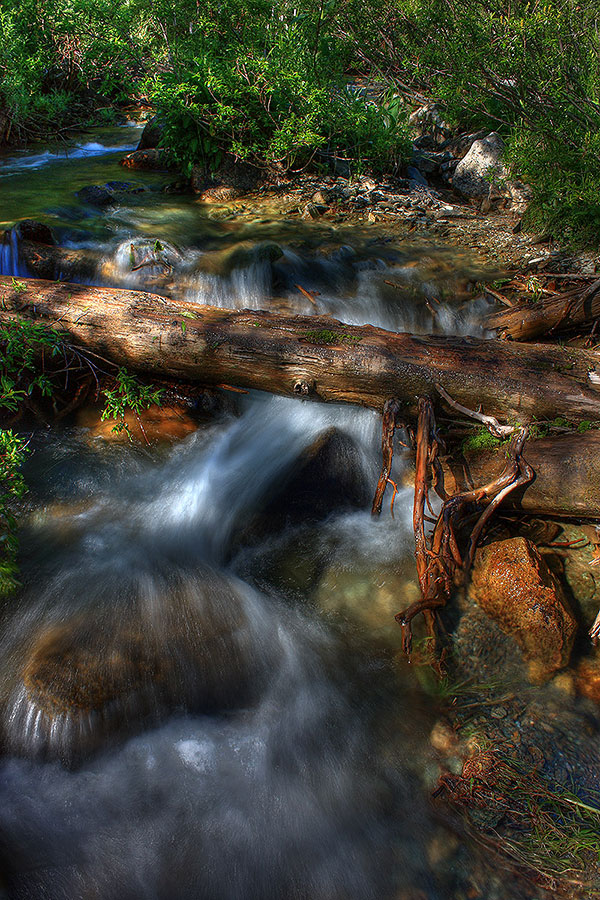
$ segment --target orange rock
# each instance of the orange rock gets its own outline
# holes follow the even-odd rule
[[[137,150],[130,153],[120,160],[120,164],[127,168],[141,170],[166,170],[166,166],[163,151],[156,149],[145,149],[143,150]]]
[[[477,552],[472,577],[471,593],[479,606],[498,623],[504,632],[513,636],[530,665],[530,676],[533,682],[545,682],[557,669],[567,666],[577,626],[575,619],[567,604],[560,586],[533,545],[524,538],[520,537],[489,544]]]
[[[599,704],[600,704],[600,654],[595,656],[581,660],[576,669],[575,674],[575,685],[577,693],[590,699]]]
[[[124,421],[126,428],[115,431],[118,420],[112,419],[102,421],[100,409],[94,407],[83,407],[78,414],[77,424],[90,430],[92,437],[99,437],[113,441],[126,441],[130,439],[143,443],[164,440],[180,440],[197,429],[197,423],[186,406],[182,405],[160,406],[153,405],[140,413],[139,417],[129,410],[126,411]]]

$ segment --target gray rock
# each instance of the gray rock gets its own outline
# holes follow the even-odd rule
[[[423,187],[428,187],[429,185],[427,179],[416,167],[412,166],[408,166],[407,171],[407,175],[411,183],[411,188],[414,188],[415,185]]]
[[[441,144],[449,137],[451,133],[450,129],[443,119],[440,105],[436,103],[427,103],[413,112],[409,118],[409,125],[413,127],[413,132],[420,146],[435,146]]]
[[[491,185],[499,186],[502,182],[506,183],[508,172],[502,161],[502,156],[505,146],[501,137],[496,132],[492,132],[485,137],[474,141],[470,149],[457,166],[453,178],[453,188],[465,196],[473,198],[489,198]]]

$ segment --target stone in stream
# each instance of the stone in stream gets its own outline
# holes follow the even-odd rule
[[[163,151],[155,148],[150,149],[143,149],[134,151],[128,154],[120,160],[120,165],[130,169],[153,171],[164,171],[168,168],[166,164],[165,155]]]
[[[19,240],[31,241],[40,244],[52,246],[56,245],[56,241],[51,230],[47,225],[32,219],[22,219],[16,226],[16,233]]]
[[[568,664],[577,626],[575,618],[568,606],[561,587],[532,543],[521,537],[494,542],[478,550],[472,575],[471,594],[482,609],[497,622],[505,633],[513,636],[529,665],[529,672],[532,682],[544,682],[555,672]]]
[[[162,720],[171,712],[189,710],[219,712],[250,701],[259,684],[264,661],[254,646],[253,633],[242,594],[233,582],[212,572],[166,591],[161,598],[150,596],[127,608],[76,614],[59,622],[41,624],[29,640],[4,718],[5,739],[11,752],[76,764],[89,755]]]

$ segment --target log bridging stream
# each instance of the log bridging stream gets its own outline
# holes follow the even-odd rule
[[[5,277],[0,278],[0,322],[26,318],[57,327],[74,346],[144,375],[213,384],[221,383],[321,401],[353,403],[381,411],[389,398],[397,398],[405,412],[415,417],[420,397],[438,397],[438,383],[457,402],[472,408],[482,406],[486,414],[526,422],[563,417],[574,423],[600,419],[600,393],[596,390],[600,375],[600,356],[593,352],[546,345],[519,345],[479,338],[396,333],[368,325],[347,325],[328,317],[286,316],[264,311],[226,309],[179,302],[145,292]]]

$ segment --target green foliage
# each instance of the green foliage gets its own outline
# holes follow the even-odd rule
[[[10,430],[0,429],[0,598],[12,592],[18,584],[17,576],[18,572],[16,557],[18,546],[16,521],[12,508],[16,500],[23,496],[26,491],[26,485],[20,471],[27,450],[25,441]]]
[[[68,365],[63,336],[51,328],[21,318],[0,324],[0,415],[17,413],[24,401],[33,396],[40,398],[49,397],[56,391],[59,377],[64,377],[64,370]],[[26,493],[26,485],[20,470],[27,451],[26,441],[10,429],[0,428],[0,596],[11,593],[18,584],[16,556],[18,545],[14,504]],[[115,431],[128,430],[125,420],[125,411],[130,408],[136,415],[152,404],[159,404],[162,390],[141,384],[124,369],[119,369],[113,387],[104,389],[105,403],[102,419],[116,418]],[[25,290],[18,282],[14,282],[14,288]]]
[[[163,390],[147,385],[142,385],[135,376],[131,375],[125,369],[120,368],[116,376],[113,388],[105,388],[102,393],[105,399],[105,405],[101,415],[102,422],[108,419],[115,419],[116,423],[113,428],[114,432],[119,433],[125,430],[129,435],[129,430],[125,418],[125,414],[129,409],[138,417],[140,412],[154,404],[160,405]]]
[[[0,408],[13,413],[17,411],[22,400],[37,391],[41,396],[48,396],[52,390],[52,379],[43,366],[61,352],[61,337],[53,329],[24,320],[3,323],[0,329]],[[13,592],[18,583],[16,556],[18,546],[17,535],[17,525],[13,510],[14,503],[26,493],[26,486],[20,470],[27,450],[25,440],[11,430],[0,428],[0,596]],[[13,280],[15,289],[23,290],[19,283]]]
[[[394,169],[409,155],[405,111],[390,101],[385,108],[348,86],[345,71],[349,61],[349,40],[340,37],[337,25],[338,2],[321,3],[320,11],[308,0],[293,3],[241,3],[237,0],[228,0],[218,5],[188,10],[189,26],[185,33],[166,23],[169,45],[173,50],[167,67],[149,79],[149,91],[165,127],[163,143],[186,173],[196,163],[208,170],[218,168],[226,152],[258,166],[273,166],[287,169],[339,157],[349,160],[354,168]]]
[[[441,101],[447,121],[463,128],[498,130],[507,142],[506,158],[514,172],[532,187],[533,199],[526,218],[528,225],[574,244],[597,241],[600,224],[600,46],[596,5],[552,0],[541,3],[524,0],[476,0],[468,4],[437,0],[370,0],[377,13],[361,25],[357,4],[349,23],[362,54],[412,88]]]

